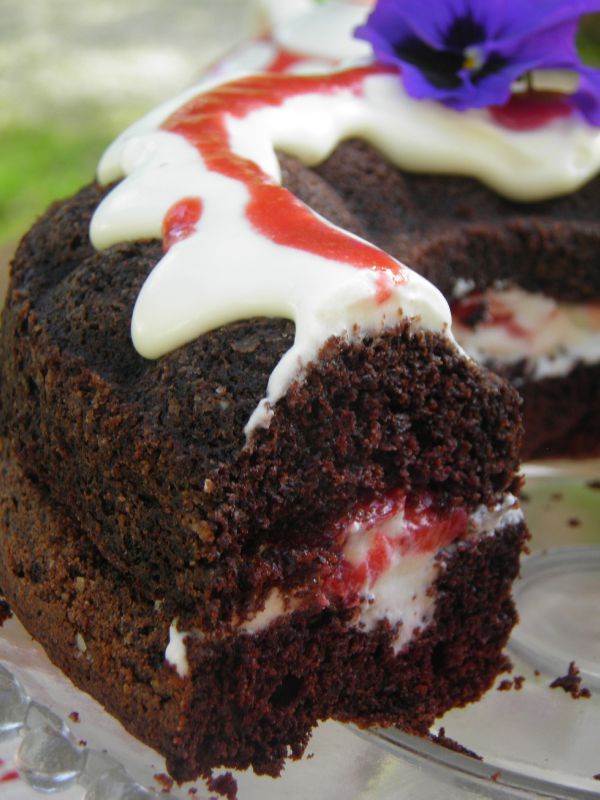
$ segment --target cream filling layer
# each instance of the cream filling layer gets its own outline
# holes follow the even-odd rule
[[[352,626],[366,633],[371,632],[381,621],[387,621],[395,633],[392,646],[394,653],[398,653],[408,645],[415,635],[430,624],[435,612],[436,598],[432,588],[453,548],[453,544],[448,547],[436,550],[403,552],[393,548],[387,568],[372,580],[368,575],[359,590],[360,601],[356,608]],[[400,511],[380,525],[366,527],[359,522],[350,525],[348,536],[342,551],[342,558],[356,566],[364,559],[372,544],[374,536],[383,532],[392,538],[402,537],[404,530],[404,513]],[[523,520],[523,514],[515,497],[509,493],[492,509],[482,506],[469,516],[466,537],[493,535],[507,525],[518,524]],[[304,606],[307,601],[276,588],[267,595],[262,609],[239,624],[237,630],[254,636]],[[165,654],[166,661],[173,666],[181,677],[186,677],[190,672],[184,640],[188,637],[204,637],[200,632],[183,632],[178,630],[178,621],[174,619],[170,631],[170,641]],[[320,599],[319,604],[325,607],[326,603]],[[315,595],[321,591],[316,586]]]
[[[464,325],[455,314],[453,321],[453,331],[458,341],[468,354],[481,363],[492,361],[510,364],[525,359],[532,379],[563,376],[569,373],[576,363],[594,364],[600,362],[600,303],[577,304],[562,303],[543,295],[531,293],[519,288],[504,289],[491,289],[480,295],[487,309],[487,317],[473,326]]]

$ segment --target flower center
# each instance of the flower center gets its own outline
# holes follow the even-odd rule
[[[485,60],[482,54],[481,49],[476,46],[468,46],[463,51],[463,69],[470,71],[478,71],[483,67]]]

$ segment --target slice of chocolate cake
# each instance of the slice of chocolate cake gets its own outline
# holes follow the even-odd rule
[[[222,765],[278,774],[286,756],[299,756],[319,719],[398,725],[423,734],[438,714],[478,698],[506,663],[502,650],[516,617],[510,593],[526,531],[515,495],[521,434],[518,395],[507,383],[466,357],[451,337],[449,307],[433,285],[373,245],[327,222],[279,184],[275,146],[316,160],[361,120],[367,133],[377,135],[396,81],[380,67],[362,67],[319,77],[252,76],[179,99],[135,126],[111,147],[100,166],[100,182],[52,208],[25,237],[16,255],[0,337],[0,583],[15,613],[74,682],[94,695],[134,733],[166,755],[171,774],[180,781]]]
[[[471,356],[511,381],[523,398],[525,433],[522,456],[527,459],[554,456],[590,456],[600,454],[600,273],[597,267],[600,254],[600,177],[594,178],[574,194],[536,202],[518,202],[503,198],[476,179],[401,170],[367,142],[355,140],[343,143],[327,161],[311,169],[284,155],[284,183],[324,215],[372,241],[418,270],[442,290],[452,307],[454,336]]]
[[[600,314],[600,224],[598,214],[600,199],[600,130],[577,110],[569,95],[577,85],[576,62],[571,52],[561,66],[571,66],[571,73],[538,69],[519,82],[508,103],[461,112],[463,129],[456,139],[458,153],[448,146],[450,108],[408,98],[393,120],[393,129],[401,144],[393,150],[371,139],[379,150],[362,142],[346,143],[309,178],[288,160],[283,175],[298,194],[331,219],[374,242],[429,278],[443,291],[453,310],[453,331],[459,343],[474,358],[510,380],[522,394],[525,429],[523,458],[600,456]],[[386,58],[385,39],[402,39],[400,19],[408,5],[384,0],[364,25],[375,4],[309,3],[286,14],[279,5],[263,0],[271,38],[243,45],[223,66],[240,70],[249,64],[274,72],[312,70],[371,54],[371,44],[385,61],[406,68],[399,48]],[[427,76],[427,48],[407,59]],[[499,12],[476,3],[472,10],[481,22]],[[430,19],[446,20],[443,1],[428,9]],[[521,10],[509,3],[503,8],[516,20]],[[451,69],[454,60],[449,54],[437,67]],[[575,26],[549,56],[553,57],[574,32]],[[420,96],[438,97],[432,86]],[[358,25],[362,28],[364,41],[354,36]],[[582,69],[584,79],[595,71]],[[517,58],[525,43],[511,54]]]

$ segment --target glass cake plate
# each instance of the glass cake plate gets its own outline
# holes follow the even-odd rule
[[[433,741],[419,739],[392,729],[363,731],[331,722],[319,726],[302,761],[290,763],[277,781],[247,773],[236,773],[239,800],[301,800],[339,797],[341,790],[349,800],[417,800],[475,798],[600,798],[600,730],[600,460],[582,462],[552,462],[527,465],[524,507],[532,533],[531,553],[523,562],[522,577],[514,587],[521,618],[507,649],[514,666],[479,703],[448,713],[433,729],[479,755],[481,761]],[[51,663],[14,617],[0,628],[0,795],[7,800],[29,800],[51,790],[65,800],[142,800],[160,795],[169,785],[162,758],[134,739],[90,697],[78,691]],[[216,796],[202,782],[170,787],[170,797],[203,800]],[[575,698],[561,687],[549,688],[554,679],[566,675],[572,661],[581,672],[570,684],[574,694],[586,686],[590,696]]]

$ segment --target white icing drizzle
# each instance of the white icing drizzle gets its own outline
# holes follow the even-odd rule
[[[253,228],[245,213],[249,197],[245,184],[209,169],[196,148],[176,134],[160,130],[160,125],[176,110],[200,92],[207,92],[221,79],[215,74],[131,126],[106,152],[99,166],[99,180],[104,183],[127,176],[107,197],[94,215],[90,232],[94,245],[101,249],[122,241],[160,236],[164,217],[173,205],[189,197],[201,198],[204,212],[190,237],[173,245],[144,284],[132,316],[133,343],[143,356],[154,359],[221,325],[255,315],[283,316],[296,322],[296,340],[272,373],[265,397],[248,422],[246,432],[268,424],[273,406],[331,335],[354,336],[395,325],[401,314],[416,326],[448,335],[449,312],[439,292],[406,268],[385,303],[377,302],[377,276],[372,272],[301,250],[276,244]],[[360,93],[350,89],[309,92],[237,117],[227,117],[230,151],[259,165],[275,184],[282,180],[275,152],[278,148],[313,166],[326,158],[343,139],[355,136],[373,143],[396,165],[413,170],[474,176],[509,198],[528,201],[573,191],[590,179],[600,168],[600,133],[574,116],[555,120],[542,128],[516,132],[497,125],[485,109],[459,113],[433,102],[408,98],[397,75],[373,74],[364,79]],[[271,16],[274,43],[312,58],[342,59],[364,53],[365,43],[352,39],[352,29],[366,16],[368,4],[330,2],[323,6],[301,0],[284,14],[271,2],[264,3]],[[265,65],[277,50],[268,42],[261,42],[258,63]],[[229,67],[244,68],[243,58]]]
[[[134,308],[132,327],[133,343],[142,355],[153,359],[225,323],[257,315],[281,316],[293,319],[296,325],[295,342],[271,374],[266,396],[249,421],[246,432],[269,422],[272,406],[331,336],[377,331],[397,323],[401,314],[412,319],[415,326],[446,333],[450,323],[449,309],[441,294],[419,275],[399,266],[399,282],[387,275],[391,295],[385,303],[377,301],[380,274],[302,250],[276,244],[251,225],[244,213],[249,197],[245,184],[208,169],[198,151],[180,136],[155,128],[174,105],[169,103],[166,114],[151,114],[146,127],[138,124],[132,134],[121,137],[102,159],[98,176],[105,183],[124,173],[130,176],[108,195],[94,215],[91,232],[95,247],[103,248],[123,240],[159,236],[164,217],[172,204],[187,197],[201,197],[204,211],[194,233],[170,249],[145,282]],[[281,106],[259,110],[239,119],[227,121],[232,152],[256,162],[276,183],[281,179],[274,148],[280,147],[309,161],[322,160],[345,135],[360,127],[363,105],[350,89],[330,94],[311,93],[285,101]],[[368,124],[374,132],[379,124],[375,113]]]
[[[484,320],[473,327],[465,326],[456,317],[453,322],[453,330],[458,341],[473,358],[481,363],[497,362],[509,364],[525,359],[530,377],[537,380],[547,377],[559,377],[568,374],[577,362],[592,364],[600,362],[600,303],[580,304],[562,303],[543,295],[531,293],[517,287],[503,289],[489,289],[483,296],[493,310],[501,313],[499,322]],[[510,315],[511,325],[504,321],[506,314]]]
[[[208,169],[197,149],[178,135],[157,129],[164,120],[195,93],[191,90],[134,125],[109,148],[99,166],[99,178],[103,183],[128,175],[105,199],[94,215],[90,232],[95,247],[104,248],[121,241],[160,236],[163,219],[171,206],[187,197],[201,197],[204,211],[193,234],[174,245],[154,269],[138,297],[132,320],[133,343],[142,355],[153,359],[218,326],[254,315],[282,316],[295,320],[296,340],[272,373],[266,396],[247,425],[247,433],[269,422],[272,407],[330,336],[376,331],[397,323],[399,309],[418,326],[444,333],[450,321],[445,300],[429,283],[405,268],[406,284],[395,285],[387,303],[377,303],[376,275],[330,258],[276,244],[253,228],[245,214],[249,191],[243,183]],[[526,200],[571,190],[590,178],[600,163],[600,133],[571,119],[555,121],[542,129],[518,133],[495,126],[485,111],[458,113],[432,102],[414,101],[406,95],[396,75],[372,73],[363,79],[361,93],[347,89],[296,95],[275,106],[262,107],[226,122],[232,152],[256,163],[276,184],[281,180],[275,149],[289,152],[311,166],[325,159],[341,140],[355,135],[379,147],[395,163],[412,169],[473,175],[512,198]]]

